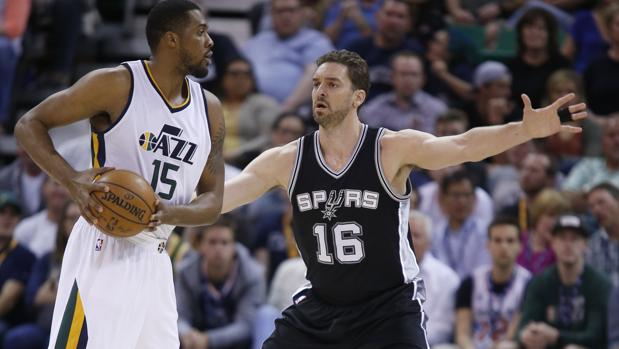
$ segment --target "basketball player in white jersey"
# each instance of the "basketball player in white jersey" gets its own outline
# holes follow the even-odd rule
[[[479,161],[534,138],[546,137],[560,131],[580,132],[580,128],[561,124],[557,110],[573,98],[573,94],[566,95],[545,108],[533,109],[527,96],[523,95],[523,120],[499,126],[475,128],[461,135],[438,137],[411,129],[395,132],[388,130],[374,130],[359,122],[357,110],[365,100],[369,87],[368,66],[356,53],[342,50],[328,53],[317,60],[317,69],[314,74],[312,95],[313,115],[319,126],[318,131],[286,145],[267,150],[252,162],[236,177],[225,183],[223,213],[252,201],[274,187],[286,188],[293,204],[293,222],[297,244],[308,269],[307,276],[312,285],[296,294],[293,305],[284,311],[272,335],[262,348],[428,348],[423,323],[425,318],[421,308],[422,288],[417,278],[418,270],[411,245],[407,240],[408,204],[411,188],[408,178],[413,167],[438,169],[468,161]],[[585,103],[568,107],[572,119],[586,118]]]
[[[223,184],[222,144],[224,137],[224,125],[220,103],[216,97],[188,79],[186,75],[205,76],[214,45],[207,32],[207,24],[200,9],[189,0],[167,0],[157,4],[148,15],[146,33],[153,56],[150,60],[128,62],[114,68],[97,70],[88,74],[71,87],[49,97],[21,118],[15,131],[18,141],[42,169],[66,187],[81,210],[82,217],[76,224],[66,248],[54,312],[49,348],[178,348],[177,314],[170,259],[165,252],[165,242],[174,226],[204,225],[216,220],[220,214]],[[105,186],[93,183],[94,177],[113,168],[126,169],[139,173],[150,182],[160,199],[157,213],[153,215],[152,228],[130,238],[115,238],[104,234],[94,226],[101,208],[89,195],[92,191],[108,191]],[[92,169],[77,173],[56,151],[48,135],[48,129],[90,118],[92,129]]]

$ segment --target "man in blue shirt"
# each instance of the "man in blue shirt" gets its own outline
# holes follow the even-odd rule
[[[251,62],[255,71],[258,87],[261,92],[271,96],[281,103],[284,110],[292,110],[310,99],[311,95],[311,77],[316,67],[314,62],[318,57],[327,52],[333,50],[332,44],[325,35],[313,29],[303,28],[304,20],[303,10],[300,0],[271,0],[271,12],[273,23],[273,30],[268,30],[261,32],[246,43],[244,50],[246,56]]]

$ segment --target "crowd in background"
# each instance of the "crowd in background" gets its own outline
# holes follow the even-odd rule
[[[310,94],[316,57],[337,48],[358,52],[368,63],[372,88],[359,113],[362,123],[397,130],[411,128],[441,136],[460,134],[473,127],[496,125],[522,118],[521,94],[526,92],[537,109],[570,92],[577,96],[571,103],[587,102],[589,118],[578,123],[583,133],[561,133],[545,139],[530,141],[487,160],[435,171],[415,170],[411,176],[415,192],[409,225],[420,272],[426,283],[427,338],[432,348],[560,348],[619,349],[619,67],[619,0],[271,0],[257,3],[246,16],[254,34],[243,44],[223,32],[209,33],[215,43],[212,68],[201,84],[221,99],[227,129],[224,150],[227,177],[231,178],[264,150],[290,142],[316,129],[311,113]],[[292,301],[292,294],[305,283],[305,268],[294,241],[291,207],[285,191],[273,190],[255,202],[226,215],[210,227],[176,228],[166,247],[174,264],[180,335],[183,348],[258,348],[274,328],[273,321]],[[45,175],[19,147],[14,154],[1,153],[0,167],[0,349],[46,348],[64,247],[80,212],[63,187]],[[46,95],[68,86],[84,73],[74,67],[100,64],[97,41],[106,23],[120,20],[127,1],[49,0],[0,0],[0,137],[10,137],[16,118]],[[147,11],[150,1],[134,1]],[[206,11],[209,1],[198,1]]]

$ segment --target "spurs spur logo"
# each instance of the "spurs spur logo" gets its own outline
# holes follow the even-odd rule
[[[329,196],[329,197],[325,205],[325,209],[321,211],[323,214],[323,218],[330,220],[337,217],[335,214],[336,210],[341,207],[343,202],[343,195],[344,191],[340,190],[338,194],[336,199],[336,190],[331,190]]]

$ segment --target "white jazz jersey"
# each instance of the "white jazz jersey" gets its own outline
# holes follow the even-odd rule
[[[157,194],[165,203],[173,205],[190,203],[211,150],[211,141],[205,96],[200,84],[186,78],[184,88],[188,89],[187,99],[180,105],[172,106],[164,97],[152,76],[150,69],[145,61],[130,61],[122,64],[132,73],[132,84],[129,101],[124,111],[116,122],[103,132],[93,132],[91,142],[93,168],[106,166],[133,171],[143,176],[151,185]],[[174,227],[162,226],[157,232],[143,232],[134,238],[138,239],[148,235],[158,238],[167,238]]]
[[[64,254],[50,334],[49,349],[64,349],[154,349],[179,347],[176,303],[171,262],[164,247],[172,227],[164,226],[153,232],[143,232],[131,238],[118,238],[107,235],[80,218],[73,228]],[[210,152],[211,140],[204,92],[198,84],[186,78],[184,87],[188,98],[179,106],[171,106],[160,92],[145,62],[135,61],[122,64],[131,71],[132,83],[128,102],[118,121],[103,132],[92,132],[92,167],[110,166],[133,171],[142,175],[166,203],[176,205],[190,202]]]

